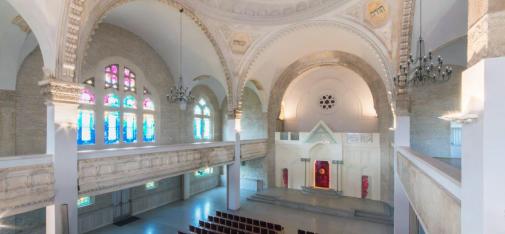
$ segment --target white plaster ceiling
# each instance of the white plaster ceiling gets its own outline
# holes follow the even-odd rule
[[[290,64],[308,55],[325,51],[337,51],[346,52],[359,57],[365,61],[375,69],[377,73],[387,80],[387,69],[390,65],[388,61],[384,61],[378,53],[385,53],[384,47],[380,48],[381,46],[371,33],[359,30],[359,26],[351,25],[342,22],[338,23],[322,21],[315,21],[304,24],[291,26],[272,35],[264,41],[272,40],[265,48],[257,48],[259,55],[251,55],[253,61],[248,73],[247,79],[256,79],[264,88],[268,96],[272,88],[279,77]],[[268,103],[268,97],[261,97]]]
[[[17,73],[22,63],[28,54],[34,50],[37,45],[37,41],[33,33],[28,33],[24,32],[16,25],[11,22],[18,14],[18,13],[9,3],[4,0],[0,0],[0,89],[9,90],[16,90],[16,83]]]
[[[326,66],[313,69],[303,74],[292,82],[287,89],[282,101],[284,105],[285,125],[287,129],[294,131],[309,131],[317,123],[322,120],[330,126],[334,132],[344,130],[348,131],[369,132],[373,132],[377,130],[377,113],[374,106],[374,101],[370,89],[364,79],[354,72],[342,66]],[[334,95],[336,102],[334,112],[326,113],[322,113],[319,104],[320,96],[328,94]]]
[[[123,28],[137,35],[147,42],[161,57],[165,61],[176,81],[178,81],[179,73],[179,10],[157,1],[136,1],[119,6],[108,13],[103,21]],[[188,17],[183,15],[183,49],[182,62],[183,66],[182,70],[185,85],[192,87],[197,84],[193,80],[198,77],[205,76],[213,77],[219,82],[204,82],[219,96],[219,92],[222,92],[223,87],[227,87],[225,74],[219,58],[212,44],[202,30]]]
[[[447,43],[457,42],[460,38],[465,36],[467,32],[468,3],[467,0],[416,0],[416,7],[414,17],[414,21],[412,39],[412,50],[414,55],[417,48],[417,42],[419,37],[420,27],[419,11],[420,9],[420,1],[422,1],[422,34],[426,44],[426,50],[435,50],[441,47],[448,46]],[[464,50],[466,54],[466,45],[460,48],[460,50]],[[445,56],[450,56],[450,54],[445,54]]]
[[[266,24],[268,25],[298,21],[330,11],[337,6],[348,2],[348,0],[260,0],[193,0],[195,1],[187,1],[196,8],[201,13],[214,18],[222,20],[232,21],[240,23],[259,24]]]

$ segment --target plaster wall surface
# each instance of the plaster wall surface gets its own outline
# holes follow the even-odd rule
[[[451,157],[451,129],[450,122],[437,118],[450,113],[459,112],[460,106],[461,80],[461,76],[463,68],[459,67],[454,67],[454,75],[448,82],[436,84],[427,84],[423,86],[413,88],[411,95],[411,145],[413,149],[421,153],[434,157]]]
[[[0,234],[45,234],[45,208],[42,208],[28,212],[0,219],[0,224],[10,227],[16,227],[14,228],[0,228]]]

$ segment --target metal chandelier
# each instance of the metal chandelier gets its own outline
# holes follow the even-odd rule
[[[422,0],[419,0],[420,4],[419,17],[420,31],[418,43],[417,54],[415,58],[411,53],[406,63],[400,65],[399,74],[394,79],[395,85],[397,89],[405,89],[414,86],[421,86],[428,82],[436,83],[449,80],[453,71],[451,66],[444,66],[444,59],[439,55],[434,62],[433,59],[433,55],[430,50],[426,56],[425,47],[425,43],[422,34]]]
[[[178,11],[180,12],[179,23],[179,84],[171,88],[169,93],[167,96],[167,98],[170,103],[178,103],[182,105],[194,103],[195,99],[188,87],[184,87],[183,85],[182,66],[182,18],[184,9],[182,8]]]

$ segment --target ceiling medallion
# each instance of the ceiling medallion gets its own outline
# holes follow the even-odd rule
[[[183,11],[182,7],[179,11],[180,12],[179,23],[179,84],[171,88],[169,93],[167,96],[167,100],[171,103],[179,103],[184,110],[187,104],[191,104],[195,102],[195,97],[191,93],[189,87],[183,86],[182,65],[182,19]]]
[[[415,59],[411,53],[406,63],[400,65],[399,74],[393,80],[398,91],[402,91],[413,86],[421,86],[428,82],[436,83],[449,80],[452,74],[452,67],[444,66],[443,58],[439,55],[434,62],[431,50],[426,56],[425,47],[425,43],[422,37],[422,0],[420,0],[420,10],[419,15],[420,21],[420,31],[417,54]]]

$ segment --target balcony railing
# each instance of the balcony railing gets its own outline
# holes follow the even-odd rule
[[[461,189],[461,175],[460,170],[437,159],[422,155],[408,148],[399,148],[396,160],[396,172],[405,191],[412,207],[416,213],[424,229],[429,233],[460,233],[460,219],[461,207],[460,203]]]

